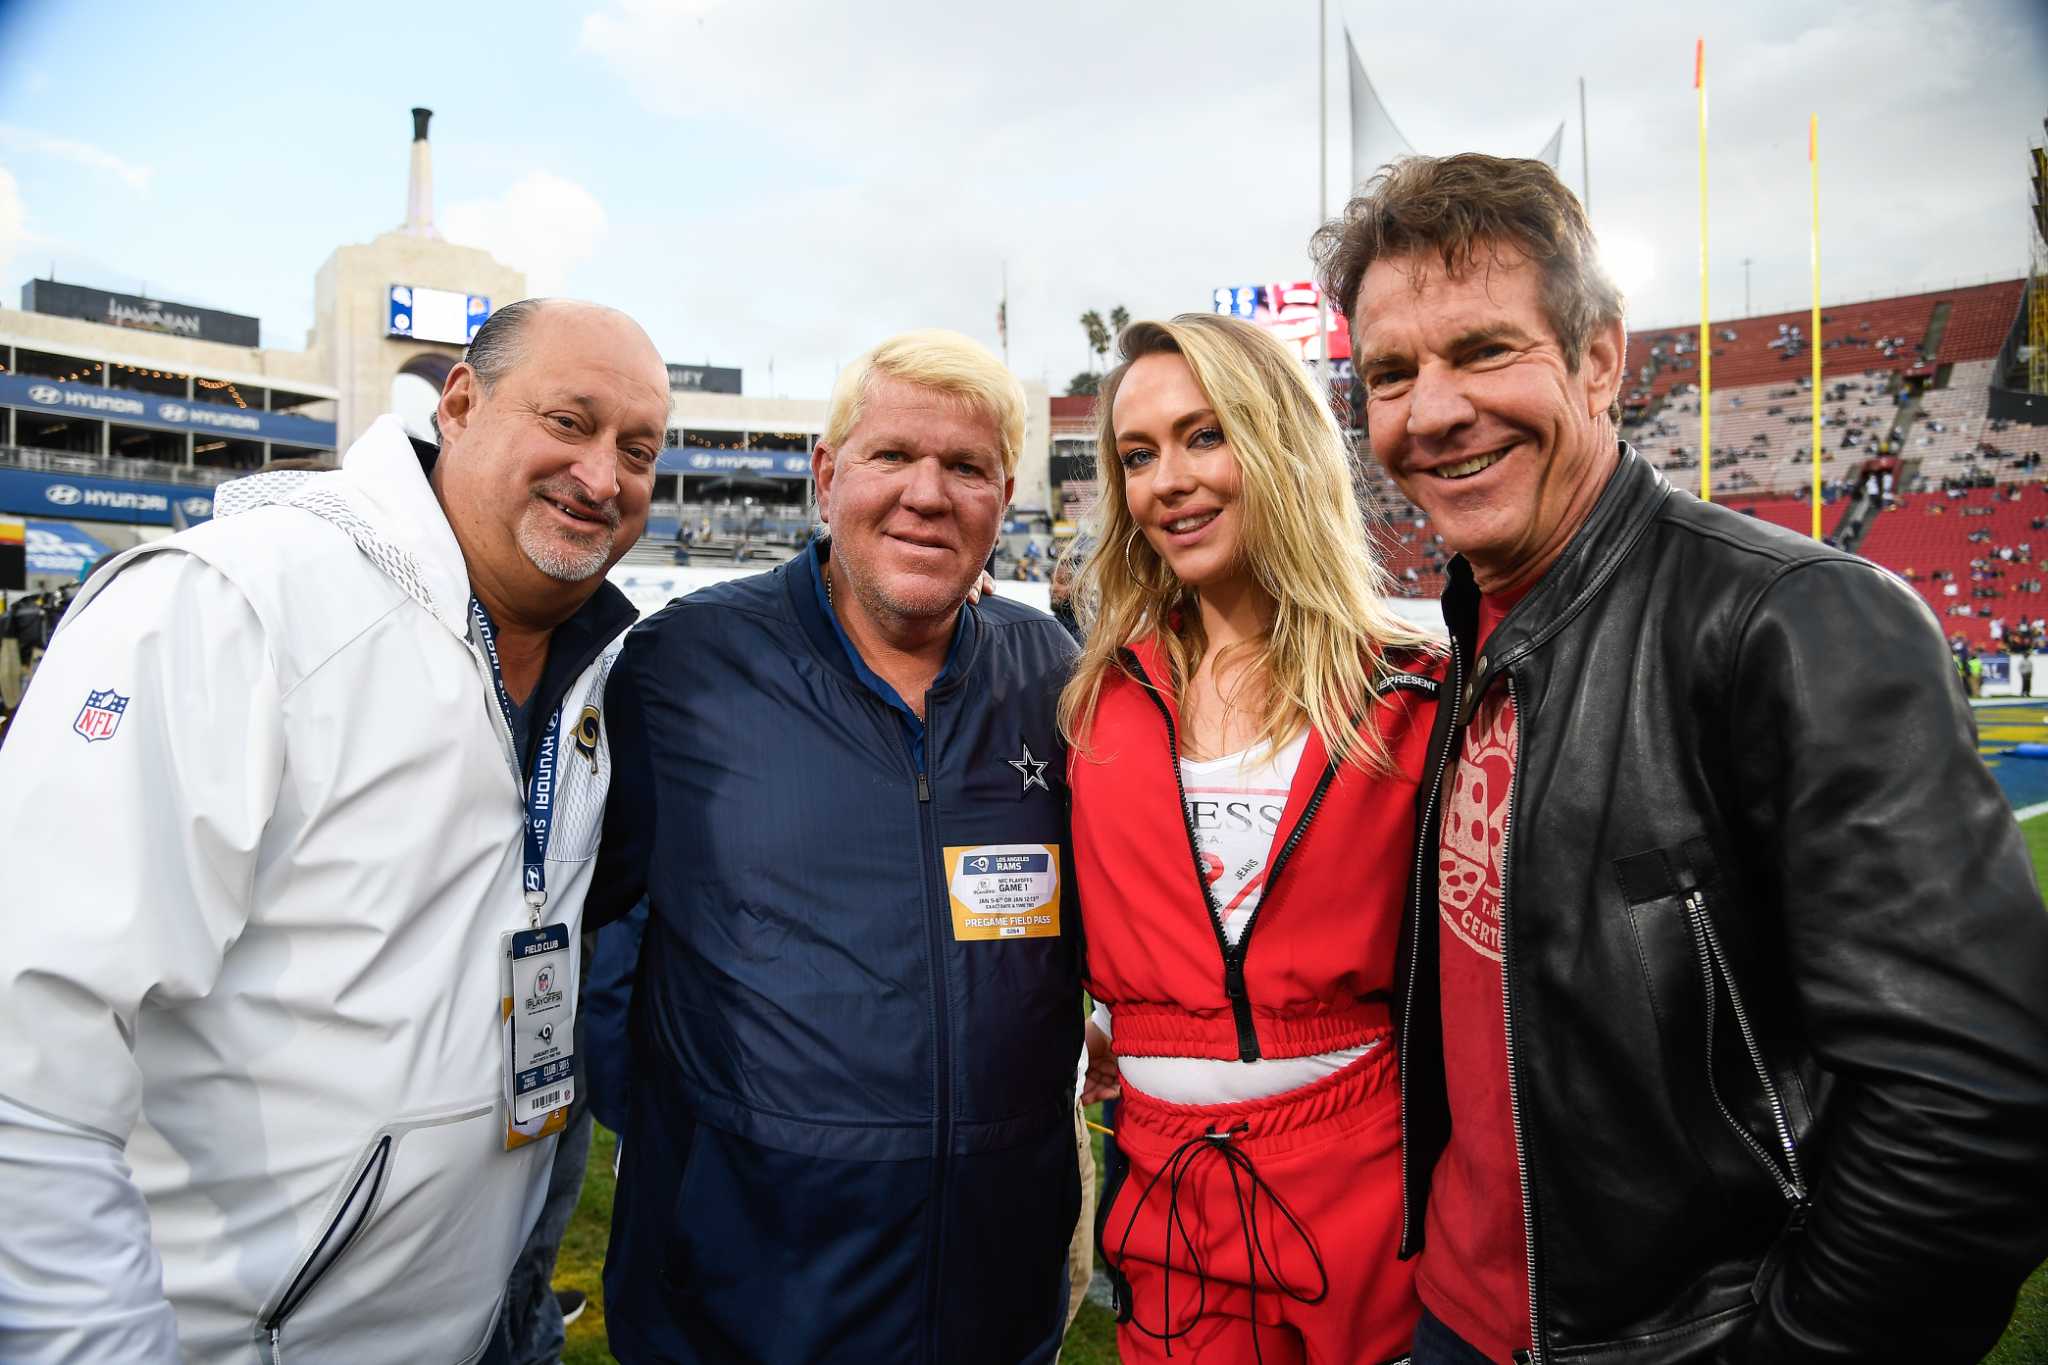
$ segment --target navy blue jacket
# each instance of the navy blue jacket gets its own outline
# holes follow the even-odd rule
[[[632,632],[607,691],[614,776],[599,876],[588,908],[597,923],[625,912],[645,889],[651,904],[631,1009],[633,1082],[605,1281],[611,1349],[623,1361],[996,1365],[1053,1360],[1062,1335],[1068,1245],[1080,1206],[1071,1115],[1080,1038],[1079,911],[1071,895],[1064,760],[1053,713],[1074,645],[1050,617],[993,596],[963,613],[953,666],[926,696],[926,773],[917,772],[899,715],[859,681],[820,603],[805,553],[778,569],[679,599]],[[1061,892],[1056,933],[960,940],[948,880],[977,847],[1055,845]]]

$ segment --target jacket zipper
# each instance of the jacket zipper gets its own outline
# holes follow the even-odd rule
[[[509,723],[497,702],[496,681],[482,649],[472,641],[467,646],[482,680],[489,703],[486,708],[490,715],[493,730],[500,742],[501,751],[507,762],[522,803],[526,796],[526,787],[521,764]]]
[[[1708,994],[1707,1037],[1707,1077],[1710,1092],[1728,1125],[1755,1154],[1787,1200],[1795,1205],[1804,1205],[1806,1194],[1789,1122],[1776,1087],[1769,1074],[1734,979],[1708,915],[1703,893],[1694,889],[1684,899]],[[1727,986],[1732,1009],[1747,1053],[1769,1106],[1787,1169],[1781,1171],[1750,1132],[1737,1122],[1720,1095],[1713,1076],[1713,986],[1717,975]]]
[[[1500,903],[1503,1016],[1511,1115],[1524,1220],[1531,1334],[1530,1365],[1542,1365],[1544,1354],[1531,1179],[1524,1141],[1515,1042],[1512,978],[1510,970],[1509,887],[1515,802],[1522,768],[1518,722],[1516,753],[1513,757],[1503,822],[1501,855],[1502,861]],[[1519,718],[1519,706],[1512,673],[1506,675],[1508,705]]]
[[[931,1212],[928,1217],[926,1319],[935,1334],[940,1317],[942,1211],[949,1170],[953,1123],[951,1109],[951,1051],[945,1003],[947,996],[944,941],[937,919],[939,900],[933,893],[933,878],[941,858],[931,801],[930,770],[936,730],[934,719],[936,708],[927,692],[925,716],[925,765],[916,772],[917,806],[925,866],[921,882],[924,887],[928,952],[931,966],[931,1015],[933,1024],[935,1141]],[[927,1337],[925,1359],[935,1359],[936,1341]],[[888,723],[897,724],[892,713]]]
[[[352,1185],[348,1195],[263,1324],[269,1342],[272,1365],[282,1365],[281,1334],[284,1321],[299,1307],[324,1275],[340,1259],[365,1224],[389,1159],[393,1139],[388,1133],[381,1136]],[[333,1253],[322,1257],[331,1244]]]
[[[1403,998],[1400,1044],[1405,1054],[1406,1040],[1413,1037],[1412,1022],[1421,937],[1426,923],[1421,892],[1425,859],[1425,844],[1428,840],[1450,754],[1459,741],[1458,726],[1462,695],[1461,666],[1456,638],[1451,638],[1449,650],[1450,660],[1449,687],[1450,722],[1442,752],[1437,755],[1416,843],[1414,867],[1411,876],[1413,908],[1411,915],[1412,937],[1405,994]],[[1407,1157],[1407,1144],[1410,1131],[1408,1066],[1397,1067],[1397,1092],[1403,1156],[1401,1187],[1401,1250],[1404,1254],[1409,1251],[1412,1226],[1410,1176]]]
[[[1236,944],[1231,944],[1224,926],[1224,920],[1202,866],[1197,833],[1188,812],[1184,783],[1179,764],[1177,732],[1170,709],[1135,657],[1126,651],[1126,658],[1159,711],[1168,733],[1169,754],[1176,794],[1196,878],[1224,963],[1224,987],[1231,1006],[1240,1062],[1259,1061],[1261,1054],[1252,1016],[1244,970],[1244,962],[1259,913],[1272,896],[1274,885],[1322,802],[1337,770],[1329,764],[1269,871],[1260,899]]]

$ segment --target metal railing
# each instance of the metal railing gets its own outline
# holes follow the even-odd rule
[[[0,467],[30,470],[39,472],[113,478],[208,487],[252,471],[223,469],[205,466],[188,466],[135,458],[55,451],[0,445]]]

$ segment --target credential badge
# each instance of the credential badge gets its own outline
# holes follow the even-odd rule
[[[130,698],[108,689],[100,691],[90,691],[73,725],[73,729],[89,743],[109,739],[115,735]]]
[[[1006,760],[1007,764],[1017,770],[1024,780],[1020,796],[1035,787],[1049,792],[1049,785],[1044,776],[1044,770],[1048,765],[1048,761],[1035,759],[1026,741],[1022,747],[1022,757],[1014,760]]]

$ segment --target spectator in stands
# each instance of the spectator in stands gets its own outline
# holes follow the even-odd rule
[[[634,1078],[605,1284],[610,1347],[622,1361],[1049,1361],[1059,1348],[1080,1204],[1075,1070],[1082,1050],[1077,926],[1066,821],[1065,755],[1053,713],[1075,644],[1050,617],[998,596],[961,605],[996,543],[1026,429],[1023,386],[982,346],[952,332],[916,332],[887,341],[842,371],[813,460],[820,516],[832,533],[770,573],[717,585],[674,603],[630,636],[608,688],[617,795],[609,807],[594,918],[650,901],[633,1005]]]
[[[1085,641],[1084,630],[1078,618],[1077,606],[1074,600],[1074,582],[1079,564],[1085,562],[1086,551],[1077,540],[1066,552],[1056,557],[1049,581],[1049,599],[1052,615],[1078,644]]]
[[[1543,163],[1466,155],[1395,162],[1317,236],[1324,286],[1351,322],[1373,453],[1458,552],[1442,604],[1455,643],[1454,696],[1422,799],[1442,816],[1423,832],[1401,1016],[1411,1251],[1425,1308],[1416,1365],[1539,1350],[1548,1357],[1673,1361],[1977,1360],[2005,1327],[2017,1286],[2048,1253],[2048,926],[2022,839],[1946,682],[1941,638],[1922,603],[1876,566],[1675,491],[1613,433],[1625,338],[1621,307],[1579,204]]]
[[[9,866],[12,917],[0,977],[0,1163],[9,1173],[0,1245],[0,1356],[9,1361],[243,1361],[254,1355],[361,1362],[475,1359],[545,1192],[566,1100],[555,1087],[519,1088],[505,1051],[546,1064],[540,1021],[568,1030],[572,955],[609,775],[599,678],[633,610],[603,576],[643,529],[670,402],[665,367],[646,335],[624,315],[582,303],[525,301],[493,313],[447,380],[437,413],[442,449],[415,446],[394,416],[374,422],[334,473],[263,475],[236,513],[130,552],[82,593],[0,758],[0,829],[41,856]],[[563,997],[506,1039],[499,1006],[517,974],[530,998]],[[516,930],[526,948],[559,948],[514,963],[503,944]]]

